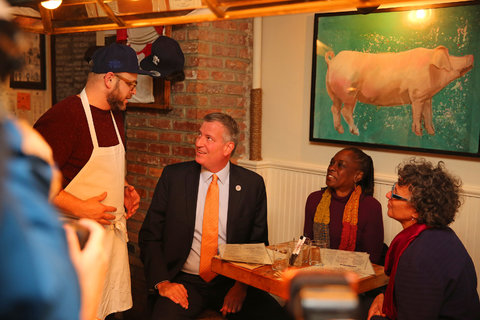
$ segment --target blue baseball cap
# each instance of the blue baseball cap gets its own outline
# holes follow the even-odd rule
[[[153,73],[140,69],[138,63],[137,54],[131,47],[118,43],[114,43],[98,49],[92,54],[92,72],[100,74],[109,72],[118,73],[122,72],[148,75],[153,76]]]
[[[159,36],[152,44],[151,55],[147,56],[139,63],[143,70],[149,70],[158,76],[169,81],[183,81],[185,77],[183,69],[185,61],[184,55],[178,42],[171,38],[166,36]]]

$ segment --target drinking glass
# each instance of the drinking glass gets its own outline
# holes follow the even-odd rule
[[[309,247],[309,255],[308,253],[309,259],[309,265],[314,266],[321,266],[323,265],[321,259],[321,250],[319,249],[325,248],[327,247],[326,242],[327,241],[321,240],[311,240],[308,247]]]
[[[284,244],[280,245],[275,245],[271,246],[272,260],[272,269],[276,271],[284,271],[288,267],[291,254],[292,250],[290,245],[287,245]]]

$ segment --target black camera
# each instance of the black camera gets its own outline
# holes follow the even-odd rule
[[[290,299],[288,303],[289,310],[295,319],[313,320],[342,319],[358,319],[359,313],[359,302],[358,295],[354,289],[356,279],[356,275],[348,273],[337,273],[318,271],[303,271],[299,270],[291,279],[290,284]]]

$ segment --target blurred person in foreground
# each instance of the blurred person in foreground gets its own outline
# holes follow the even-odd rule
[[[305,209],[304,235],[311,239],[325,241],[327,248],[365,252],[369,253],[371,262],[382,265],[382,250],[384,238],[382,211],[380,203],[373,197],[374,183],[374,170],[372,158],[356,147],[351,147],[340,150],[331,160],[327,170],[326,181],[327,187],[310,194],[307,199]]]
[[[456,213],[461,205],[460,196],[461,181],[448,173],[442,161],[435,165],[423,159],[412,159],[398,166],[398,182],[394,183],[391,191],[386,194],[388,201],[388,216],[400,222],[403,229],[393,240],[387,253],[385,268],[385,272],[390,278],[385,294],[381,294],[376,297],[370,308],[368,319],[472,319],[480,319],[480,307],[475,268],[471,258],[455,232],[447,226],[454,221]]]
[[[195,142],[195,161],[179,163],[165,167],[156,187],[151,204],[139,234],[139,242],[148,288],[156,294],[150,296],[152,308],[151,320],[170,319],[195,319],[204,309],[209,308],[219,311],[229,319],[272,319],[279,320],[285,318],[286,314],[277,302],[268,293],[217,274],[211,271],[211,259],[218,251],[218,244],[231,243],[268,243],[267,210],[266,192],[263,178],[256,173],[231,163],[230,159],[238,143],[239,130],[236,121],[227,114],[219,113],[206,114]]]
[[[78,222],[90,231],[90,235],[85,247],[82,251],[72,227],[66,226],[66,235],[59,221],[57,213],[48,200],[58,192],[59,180],[60,176],[54,165],[50,147],[29,125],[6,114],[0,101],[0,279],[0,319],[46,319],[51,320],[73,319],[90,320],[94,318],[101,291],[101,286],[106,270],[106,258],[103,252],[104,231],[95,221],[83,220]],[[5,1],[0,0],[0,70],[1,86],[6,86],[6,78],[15,70],[22,66],[22,61],[17,58],[21,56],[22,46],[21,33],[15,25],[10,22],[9,6]]]

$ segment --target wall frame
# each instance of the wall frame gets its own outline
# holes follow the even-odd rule
[[[23,43],[25,43],[26,48],[23,52],[25,65],[22,69],[13,73],[10,79],[10,88],[16,88],[31,89],[46,90],[45,52],[45,37],[43,34],[29,33],[25,32]]]
[[[475,66],[474,60],[480,58],[477,54],[480,50],[480,5],[474,2],[464,4],[405,8],[393,10],[377,10],[369,14],[361,14],[354,12],[315,15],[312,72],[310,126],[309,141],[355,145],[457,155],[471,157],[480,157],[479,147],[480,135],[480,66]]]

